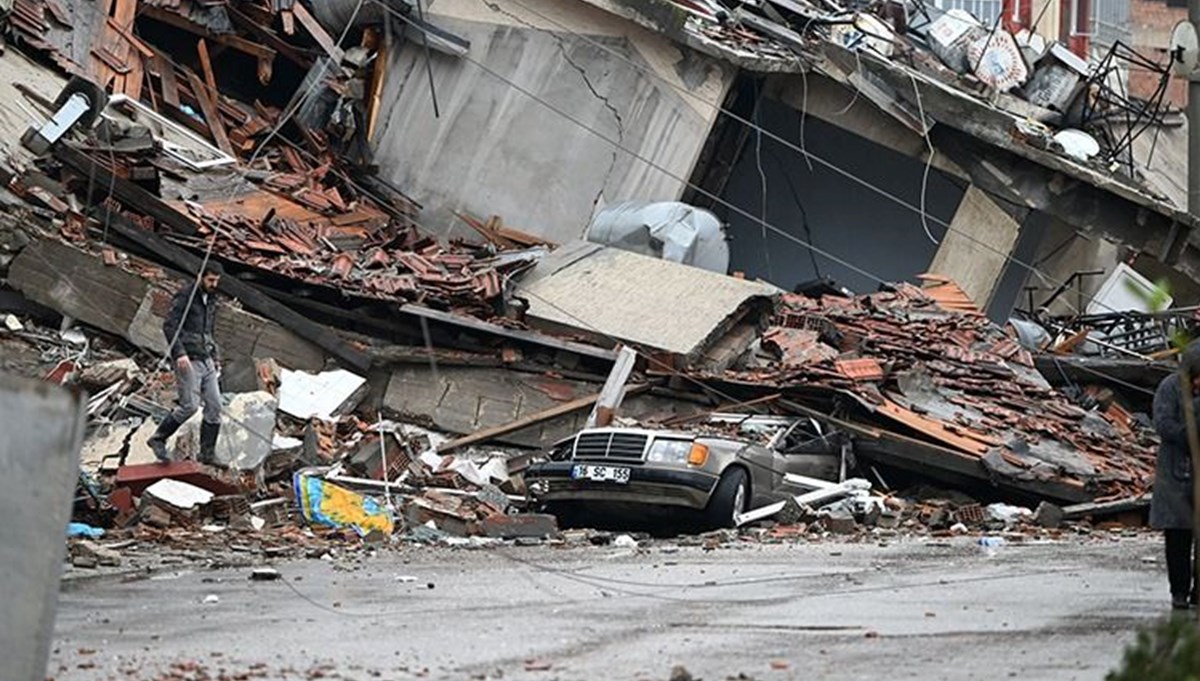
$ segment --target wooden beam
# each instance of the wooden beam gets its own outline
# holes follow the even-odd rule
[[[368,27],[364,35],[364,42],[367,42],[369,36],[375,47],[375,62],[373,66],[366,102],[367,112],[367,133],[366,140],[369,144],[373,140],[381,107],[381,102],[386,76],[389,52],[389,42],[387,34],[374,27]]]
[[[437,449],[439,453],[444,453],[467,446],[496,438],[540,423],[561,416],[592,406],[600,399],[602,393],[596,393],[537,412],[503,425],[483,430],[445,443]],[[626,389],[626,395],[634,395],[650,389],[650,384],[640,384]]]
[[[342,50],[328,33],[300,2],[296,2],[292,9],[294,16],[321,47],[334,61],[335,66],[340,65],[344,55]]]
[[[278,302],[242,280],[229,276],[221,277],[220,289],[237,300],[246,308],[275,322],[328,353],[350,368],[364,373],[371,368],[371,360],[366,354],[350,345],[329,328],[314,321]],[[135,225],[122,215],[109,212],[105,209],[100,211],[112,230],[156,259],[193,276],[201,268],[202,258],[170,242],[158,235]]]
[[[64,143],[56,145],[53,150],[54,157],[84,178],[94,178],[94,182],[89,183],[96,195],[106,195],[111,187],[113,196],[123,204],[148,216],[182,235],[193,236],[197,234],[196,223],[141,187],[124,178],[116,176],[111,170],[74,147]]]
[[[215,99],[215,89],[211,98],[204,82],[194,72],[188,71],[187,75],[192,91],[200,106],[206,122],[218,147],[229,156],[237,159],[238,155],[230,142]]]
[[[111,15],[106,18],[109,26],[146,58],[149,59],[154,57],[155,51],[131,33],[127,28],[123,26],[115,19]]]
[[[601,391],[593,409],[584,427],[602,427],[610,425],[626,393],[626,385],[637,361],[638,355],[635,350],[627,346],[620,346],[617,352],[617,358]]]
[[[285,41],[273,32],[255,21],[242,11],[232,6],[226,6],[232,20],[242,29],[254,35],[272,49],[304,68],[309,68],[314,63],[313,59],[304,52]]]
[[[178,109],[180,106],[179,91],[174,66],[162,53],[155,53],[154,62],[161,82],[163,99],[167,104]]]
[[[215,79],[215,75],[212,67],[211,58],[208,50],[206,41],[202,38],[197,41],[197,50],[204,78],[211,94],[215,97],[219,91]]]

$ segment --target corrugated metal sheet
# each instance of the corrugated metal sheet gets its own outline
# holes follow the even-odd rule
[[[565,245],[543,260],[521,284],[518,294],[529,300],[528,316],[531,322],[574,328],[590,335],[600,335],[685,356],[696,354],[727,330],[727,322],[753,300],[770,298],[782,292],[769,284],[753,282],[595,244],[578,242]]]

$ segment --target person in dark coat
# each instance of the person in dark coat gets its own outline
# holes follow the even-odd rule
[[[177,404],[174,410],[164,418],[148,442],[158,460],[165,463],[172,460],[166,446],[167,439],[203,405],[203,415],[200,432],[199,460],[204,463],[213,463],[221,422],[218,351],[214,337],[215,318],[217,305],[216,294],[222,272],[219,263],[210,261],[205,267],[198,283],[185,285],[174,296],[163,330],[174,365],[177,390]]]
[[[1191,399],[1198,415],[1200,415],[1200,358],[1200,341],[1190,343],[1182,354],[1179,371],[1164,378],[1157,388],[1153,402],[1153,422],[1161,441],[1157,458],[1150,517],[1151,526],[1164,532],[1169,585],[1174,609],[1195,607],[1198,595],[1194,581],[1193,550],[1193,468],[1183,404],[1183,375],[1191,378],[1186,399]]]

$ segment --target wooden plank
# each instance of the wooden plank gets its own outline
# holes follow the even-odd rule
[[[212,97],[216,97],[219,92],[215,79],[215,75],[212,66],[211,59],[205,39],[201,38],[197,43],[197,50],[201,67],[205,82],[208,87],[208,91]]]
[[[389,42],[386,34],[381,34],[377,28],[368,28],[367,31],[373,31],[372,38],[376,44],[376,55],[367,96],[367,131],[366,140],[369,144],[373,140],[381,107],[381,101],[385,82],[389,51]]]
[[[149,6],[142,6],[142,13],[159,21],[190,32],[195,35],[242,52],[259,59],[273,60],[278,51],[271,47],[257,43],[235,34],[214,34],[208,31],[203,27],[174,12],[157,7]]]
[[[232,6],[226,6],[232,21],[245,31],[253,35],[267,46],[304,68],[309,68],[315,61],[306,53],[285,41],[272,31],[260,24],[236,7]]]
[[[485,333],[493,336],[509,338],[567,352],[576,355],[612,362],[616,359],[615,351],[587,344],[564,340],[542,333],[509,328],[478,319],[408,303],[399,307],[399,312]]]
[[[206,86],[199,76],[192,71],[188,71],[187,75],[193,93],[200,106],[206,122],[217,145],[222,151],[232,157],[237,158],[237,154],[230,142],[215,101],[206,90]]]
[[[585,427],[602,427],[610,425],[626,393],[626,385],[637,361],[638,355],[635,350],[627,346],[620,346],[617,351],[617,358],[601,391],[593,409],[586,422]]]
[[[127,63],[130,69],[121,80],[121,91],[132,98],[140,100],[142,87],[144,80],[144,65],[141,55],[124,36],[129,34],[136,18],[138,6],[137,0],[117,0],[111,18],[105,21],[102,33],[105,39],[105,45]]]
[[[152,59],[155,55],[155,51],[131,33],[128,28],[119,24],[117,20],[110,16],[107,19],[108,26],[124,39],[131,46],[148,59]]]
[[[301,3],[297,2],[292,9],[295,17],[321,47],[334,61],[335,65],[340,65],[344,55],[342,50],[328,33]]]
[[[601,398],[601,392],[576,399],[524,417],[503,425],[483,430],[461,438],[447,442],[438,448],[438,453],[446,453],[467,446],[496,438],[593,405]],[[634,395],[645,391],[650,388],[649,384],[640,384],[626,389],[626,395]]]
[[[174,66],[165,55],[158,53],[154,59],[161,83],[163,98],[166,103],[175,108],[179,109],[181,105],[179,97],[178,83],[176,77]]]

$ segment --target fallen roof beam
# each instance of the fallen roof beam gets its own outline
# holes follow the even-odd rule
[[[575,354],[611,362],[615,361],[617,356],[616,351],[587,344],[563,340],[543,333],[512,329],[474,318],[433,309],[411,303],[400,306],[400,312],[424,318],[478,331],[497,336],[509,338]]]
[[[637,361],[638,353],[634,350],[626,346],[621,346],[618,352],[617,358],[584,427],[588,428],[610,425],[622,400],[626,393],[626,385]]]
[[[444,453],[502,436],[593,405],[602,397],[602,392],[576,399],[524,417],[503,425],[480,431],[464,437],[445,443],[438,448],[438,453]],[[631,387],[624,391],[626,395],[638,394],[649,389],[650,384],[641,384]]]
[[[333,60],[335,65],[340,65],[344,56],[344,52],[329,34],[301,3],[296,3],[292,9],[294,16],[312,37]]]
[[[302,338],[314,344],[351,368],[365,372],[371,368],[371,359],[367,354],[351,346],[330,329],[311,320],[263,293],[253,286],[236,278],[227,276],[221,278],[220,285],[221,290],[241,302],[246,308],[278,323]],[[103,218],[108,221],[111,229],[157,258],[187,273],[199,272],[202,262],[201,258],[168,241],[160,236],[136,226],[124,216],[109,212]]]
[[[197,234],[196,224],[188,217],[180,213],[157,197],[129,180],[116,176],[112,171],[83,152],[67,144],[58,144],[52,149],[55,158],[84,178],[94,179],[89,184],[96,196],[107,194],[111,188],[112,196],[121,203],[150,217],[182,235],[193,236]],[[85,199],[91,201],[93,196]]]
[[[252,56],[260,60],[273,60],[278,51],[273,48],[258,44],[234,34],[216,34],[176,13],[162,8],[142,4],[138,10],[141,14],[170,25],[190,32],[196,35]]]
[[[237,158],[237,153],[230,142],[219,108],[219,92],[214,88],[210,91],[200,76],[191,71],[187,71],[186,75],[191,86],[192,92],[199,104],[205,120],[211,131],[212,138],[223,152],[232,157]]]
[[[981,459],[955,450],[882,429],[829,416],[791,400],[780,400],[779,404],[789,410],[809,416],[842,429],[861,439],[856,442],[856,454],[861,458],[869,458],[882,463],[955,483],[970,481],[995,487],[1018,494],[1069,503],[1091,502],[1092,496],[1082,485],[1053,480],[1019,480],[997,476],[988,470]]]
[[[234,6],[230,5],[227,10],[232,21],[245,31],[253,34],[271,48],[303,68],[310,68],[314,62],[314,59],[286,41],[271,30],[259,24]]]

